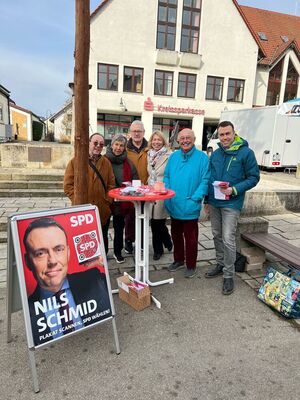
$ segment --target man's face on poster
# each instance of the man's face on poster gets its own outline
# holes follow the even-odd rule
[[[27,265],[33,273],[41,288],[51,291],[55,293],[60,289],[67,274],[70,252],[65,233],[59,228],[55,226],[32,229],[27,238],[27,252],[25,256]]]

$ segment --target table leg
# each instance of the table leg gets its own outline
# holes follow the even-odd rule
[[[142,272],[142,281],[146,283],[150,286],[156,286],[169,283],[169,284],[174,283],[174,278],[171,278],[164,280],[156,282],[151,282],[149,278],[149,229],[150,211],[151,203],[147,201],[144,204],[144,208],[143,213],[141,202],[136,202],[135,207],[136,205],[136,235],[140,232],[142,231],[142,221],[144,221],[143,228],[143,255],[141,249],[141,238],[139,235],[139,241],[137,241],[137,236],[136,237],[136,279],[141,280],[141,270]],[[139,278],[137,277],[137,268],[139,273]],[[138,230],[137,228],[138,224]]]

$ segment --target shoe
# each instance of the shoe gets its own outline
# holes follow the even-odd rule
[[[162,254],[158,253],[154,253],[153,258],[153,260],[159,260],[161,258]]]
[[[193,278],[196,274],[196,268],[186,268],[185,271],[185,278]]]
[[[129,240],[125,240],[125,245],[124,249],[127,254],[132,254],[133,252],[133,246],[131,241]]]
[[[171,252],[173,248],[173,244],[171,242],[171,245],[167,247],[167,249],[170,253]]]
[[[170,251],[174,250],[173,249],[173,243],[171,242],[170,241],[169,245],[166,246],[164,243],[165,248],[169,250]]]
[[[177,271],[178,270],[183,268],[184,266],[184,262],[173,262],[173,263],[169,265],[168,270],[168,271],[173,272]]]
[[[230,295],[234,290],[234,282],[233,278],[224,278],[223,283],[223,290],[222,290],[224,295]]]
[[[125,261],[124,257],[120,254],[114,254],[113,256],[118,264],[124,263]]]
[[[216,277],[220,275],[223,275],[223,266],[222,266],[219,264],[217,264],[213,269],[205,273],[205,278],[212,278]]]

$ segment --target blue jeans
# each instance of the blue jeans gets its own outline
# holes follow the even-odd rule
[[[236,258],[236,236],[237,224],[240,214],[240,210],[229,208],[216,208],[210,205],[209,207],[211,224],[216,253],[216,259],[217,263],[223,266],[223,278],[233,278],[235,271],[234,265]]]

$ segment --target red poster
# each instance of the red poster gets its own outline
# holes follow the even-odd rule
[[[96,216],[95,209],[82,210],[74,212],[70,211],[50,216],[40,212],[38,217],[25,219],[21,218],[16,221],[24,275],[32,334],[34,346],[38,346],[47,342],[52,341],[108,318],[113,314],[112,310],[109,280],[106,273],[106,257],[101,257],[105,247],[101,244],[101,238]]]

